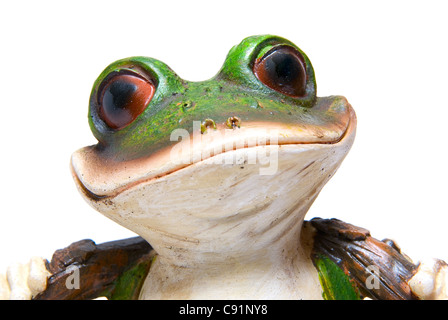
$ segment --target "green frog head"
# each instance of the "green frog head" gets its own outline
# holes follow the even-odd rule
[[[301,225],[306,212],[323,186],[336,170],[352,145],[356,124],[355,113],[344,97],[336,96],[321,98],[316,96],[316,80],[310,60],[296,45],[278,36],[262,35],[247,38],[231,49],[220,71],[211,79],[199,82],[184,81],[163,62],[148,57],[133,57],[114,62],[103,71],[94,84],[90,99],[89,124],[99,144],[78,150],[72,157],[72,172],[79,189],[87,201],[103,214],[147,239],[159,254],[161,265],[187,268],[232,263],[248,263],[275,253],[280,256],[288,254],[294,259],[305,256],[297,248]]]

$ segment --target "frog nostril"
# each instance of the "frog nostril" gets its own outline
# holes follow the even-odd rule
[[[206,133],[207,129],[211,128],[215,130],[216,130],[216,125],[214,120],[210,119],[205,119],[201,124],[201,134],[202,134]]]
[[[189,101],[186,101],[178,103],[178,105],[180,105],[184,110],[188,110],[195,106],[195,103],[193,101],[187,100]]]
[[[233,129],[237,127],[240,128],[241,124],[241,119],[238,117],[234,116],[227,118],[226,124],[228,128]]]

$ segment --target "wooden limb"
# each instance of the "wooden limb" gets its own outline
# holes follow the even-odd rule
[[[148,272],[155,253],[151,246],[141,237],[136,237],[116,241],[108,242],[97,245],[91,240],[82,240],[74,243],[65,248],[55,252],[47,267],[52,275],[48,280],[46,289],[33,299],[38,300],[77,300],[92,299],[103,296],[113,299],[136,299]]]
[[[52,275],[48,281],[47,288],[32,299],[39,300],[72,300],[93,299],[98,297],[105,296],[110,299],[137,299],[141,288],[155,256],[155,252],[147,242],[139,237],[98,244],[97,246],[92,240],[81,240],[55,252],[47,267]],[[388,240],[380,241],[370,236],[369,231],[335,219],[326,219],[317,218],[305,222],[305,227],[311,226],[315,231],[312,256],[314,261],[323,256],[328,258],[338,266],[355,284],[362,296],[374,299],[389,300],[407,300],[416,298],[413,294],[408,284],[409,279],[416,273],[417,266],[408,259],[392,241]]]
[[[391,240],[380,241],[370,236],[370,231],[335,219],[327,219],[315,218],[307,222],[317,230],[314,237],[313,258],[314,262],[320,256],[325,256],[335,263],[354,281],[362,296],[380,300],[405,300],[416,299],[407,282],[416,272],[417,266],[409,260]]]

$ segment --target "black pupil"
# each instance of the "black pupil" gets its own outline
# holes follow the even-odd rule
[[[296,59],[289,54],[278,52],[271,57],[266,63],[266,68],[273,78],[275,78],[277,83],[282,86],[286,85],[290,85],[300,74],[300,70],[298,67]]]
[[[123,113],[128,113],[124,110],[126,110],[128,106],[132,101],[131,98],[138,88],[136,84],[126,81],[122,79],[117,79],[112,83],[108,86],[104,93],[103,98],[103,108],[107,109],[108,113],[122,116]]]

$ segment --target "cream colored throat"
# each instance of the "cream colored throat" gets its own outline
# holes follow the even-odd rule
[[[315,298],[315,293],[320,297],[321,290],[306,291],[303,286],[314,288],[318,285],[317,275],[308,256],[304,251],[299,240],[301,225],[308,209],[322,188],[334,173],[349,149],[350,143],[340,143],[332,145],[288,145],[256,147],[258,151],[265,153],[268,148],[278,147],[278,170],[273,175],[260,175],[260,164],[249,165],[244,162],[248,155],[249,148],[230,151],[239,161],[229,164],[217,164],[216,157],[229,156],[227,152],[157,179],[140,184],[104,201],[91,201],[93,206],[108,217],[142,236],[152,245],[159,255],[148,276],[141,297],[145,299],[168,298],[189,298],[193,299],[229,297],[236,298]]]

